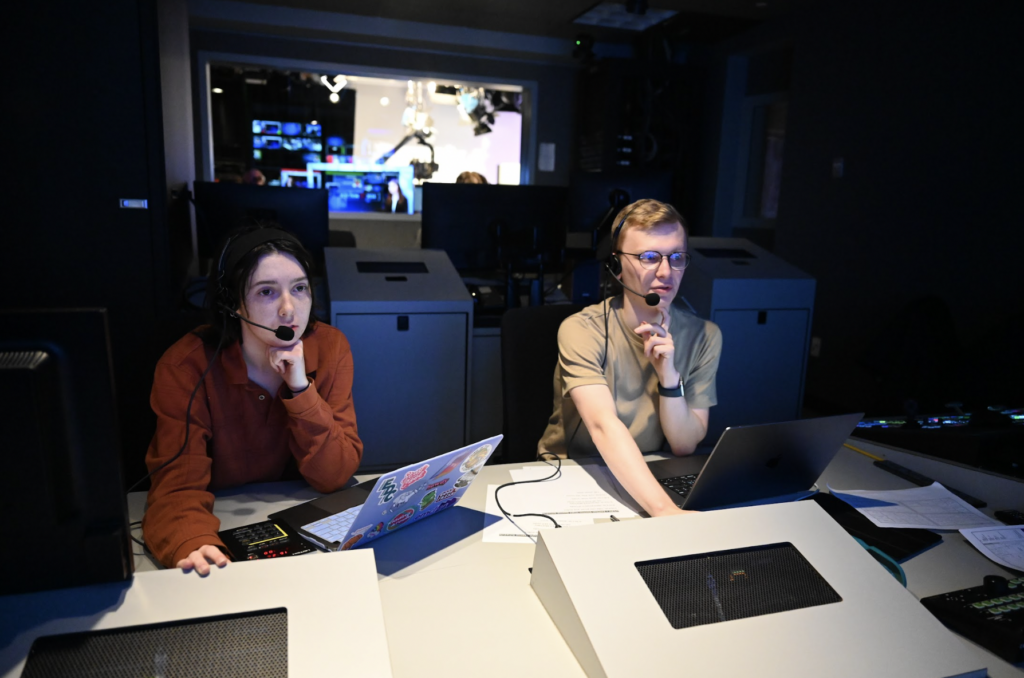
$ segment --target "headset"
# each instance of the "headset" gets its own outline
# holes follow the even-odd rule
[[[228,317],[251,322],[232,311],[230,293],[225,284],[225,278],[228,271],[233,269],[245,255],[264,243],[276,240],[289,240],[302,244],[295,236],[283,230],[271,228],[262,228],[239,235],[230,237],[225,244],[218,262],[216,281],[215,299],[208,302],[213,311],[222,316],[222,327],[217,347],[194,388],[190,396],[186,410],[185,425],[185,436],[182,446],[176,454],[132,485],[128,490],[129,492],[159,471],[165,468],[181,456],[187,446],[190,432],[191,407],[198,390],[217,359],[223,347]],[[276,331],[270,328],[264,328],[276,334],[280,338],[288,340],[294,337],[294,331],[290,328],[280,328]],[[284,330],[292,335],[289,337],[281,336]]]

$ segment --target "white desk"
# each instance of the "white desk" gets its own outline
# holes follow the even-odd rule
[[[393,673],[400,678],[427,675],[518,677],[526,675],[571,677],[585,675],[529,585],[534,548],[531,544],[491,544],[481,542],[487,485],[509,481],[509,469],[517,466],[486,466],[459,506],[373,544]],[[920,597],[980,584],[984,575],[1008,573],[982,556],[957,533],[946,533],[942,544],[904,563],[909,591]],[[853,439],[853,445],[888,458],[990,502],[987,512],[1001,508],[1022,508],[1023,483]],[[317,495],[300,483],[278,483],[243,488],[219,494],[215,510],[225,529],[264,520],[268,514]],[[898,489],[911,484],[874,467],[868,458],[843,447],[818,483],[839,488]],[[992,677],[1020,677],[1020,670],[973,645],[985,658]],[[134,494],[129,501],[133,521],[141,518],[145,495]],[[155,568],[146,557],[137,560],[137,572]],[[216,572],[201,583],[216,585]],[[320,553],[305,558],[325,558]],[[450,648],[439,656],[440,647]]]

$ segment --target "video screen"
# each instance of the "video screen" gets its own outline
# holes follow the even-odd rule
[[[412,166],[388,167],[369,165],[320,164],[306,166],[310,170],[323,171],[322,187],[328,190],[328,207],[331,212],[346,213],[387,212],[406,214],[414,214],[413,172]]]
[[[280,135],[282,130],[282,125],[280,121],[253,120],[252,130],[253,134],[272,135]]]
[[[293,122],[284,122],[282,126],[282,134],[288,136],[298,136],[302,134],[302,129],[303,127],[301,123]]]
[[[309,188],[321,188],[322,176],[320,172],[307,172],[306,170],[294,169],[282,169],[280,175],[280,181],[282,186],[290,187]]]
[[[323,150],[323,145],[321,141],[317,139],[307,138],[302,138],[302,147],[306,150],[319,153]]]
[[[282,146],[282,138],[279,136],[262,136],[262,148],[270,150],[280,149]]]
[[[319,124],[306,123],[305,128],[305,135],[318,137],[322,136],[322,126]]]

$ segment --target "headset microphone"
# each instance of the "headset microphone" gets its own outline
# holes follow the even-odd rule
[[[247,319],[239,315],[224,304],[218,304],[225,309],[232,318],[238,319],[253,326],[273,332],[276,337],[284,341],[290,341],[294,339],[295,333],[292,328],[285,326],[280,326],[275,329],[258,324]]]
[[[644,299],[646,304],[651,307],[657,306],[661,300],[659,295],[653,292],[644,295],[626,286],[621,279],[616,277],[617,282],[626,290]],[[615,275],[611,268],[606,264],[606,268]]]

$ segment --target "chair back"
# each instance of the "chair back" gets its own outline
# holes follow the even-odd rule
[[[502,462],[515,463],[536,460],[537,444],[546,427],[553,410],[553,376],[558,357],[557,333],[562,320],[584,308],[576,304],[559,304],[510,309],[502,316],[501,331],[501,347],[503,410],[503,427]]]

